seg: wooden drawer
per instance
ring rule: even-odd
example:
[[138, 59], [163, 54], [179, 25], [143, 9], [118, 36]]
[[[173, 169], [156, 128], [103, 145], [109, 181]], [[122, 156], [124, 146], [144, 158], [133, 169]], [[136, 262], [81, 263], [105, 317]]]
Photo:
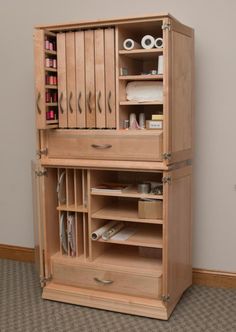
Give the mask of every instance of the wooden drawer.
[[160, 277], [148, 276], [135, 274], [128, 272], [106, 271], [108, 270], [86, 267], [74, 264], [67, 264], [56, 261], [52, 261], [52, 270], [53, 282], [56, 283], [90, 289], [106, 291], [116, 293], [152, 298], [160, 298], [162, 289], [162, 278]]
[[128, 160], [162, 161], [163, 142], [162, 141], [162, 132], [153, 134], [151, 133], [144, 133], [136, 134], [132, 132], [126, 132], [118, 133], [115, 131], [96, 131], [96, 134], [83, 131], [77, 132], [73, 131], [65, 131], [56, 130], [52, 131], [48, 131], [46, 141], [48, 152], [48, 158], [81, 159]]

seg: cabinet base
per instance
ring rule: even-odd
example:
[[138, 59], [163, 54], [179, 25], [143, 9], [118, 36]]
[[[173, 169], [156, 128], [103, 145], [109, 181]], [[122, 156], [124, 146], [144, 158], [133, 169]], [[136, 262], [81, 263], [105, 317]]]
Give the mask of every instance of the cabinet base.
[[44, 299], [51, 300], [68, 303], [90, 307], [106, 310], [142, 316], [159, 319], [167, 320], [171, 313], [175, 305], [174, 305], [167, 309], [163, 302], [159, 300], [149, 299], [138, 297], [129, 296], [125, 295], [92, 290], [56, 284], [52, 282], [46, 285], [43, 290], [42, 298]]

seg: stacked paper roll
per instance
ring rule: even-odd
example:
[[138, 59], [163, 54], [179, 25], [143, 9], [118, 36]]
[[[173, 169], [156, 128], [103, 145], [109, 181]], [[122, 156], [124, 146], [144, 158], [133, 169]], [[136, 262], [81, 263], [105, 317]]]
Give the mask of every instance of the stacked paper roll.
[[132, 39], [130, 38], [126, 39], [125, 39], [123, 43], [123, 48], [126, 50], [130, 50], [140, 48], [140, 44], [139, 44]]
[[155, 40], [155, 47], [158, 48], [162, 48], [163, 46], [163, 38], [158, 38], [156, 39]]
[[91, 238], [91, 239], [95, 241], [102, 237], [103, 234], [117, 224], [117, 222], [116, 221], [112, 221], [102, 227], [98, 229], [93, 232], [92, 231]]
[[107, 241], [108, 240], [113, 236], [119, 232], [122, 228], [124, 228], [125, 225], [124, 222], [117, 222], [116, 224], [104, 233], [103, 232], [102, 239]]
[[153, 36], [149, 35], [145, 35], [142, 39], [141, 42], [141, 46], [145, 49], [150, 49], [154, 47], [155, 45], [155, 40]]
[[158, 74], [163, 74], [163, 55], [160, 55], [158, 58]]

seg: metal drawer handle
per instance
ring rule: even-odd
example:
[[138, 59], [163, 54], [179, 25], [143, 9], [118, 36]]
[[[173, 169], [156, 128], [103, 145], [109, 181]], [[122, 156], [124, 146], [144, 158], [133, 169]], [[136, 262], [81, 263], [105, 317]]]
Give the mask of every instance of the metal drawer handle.
[[101, 100], [101, 91], [99, 91], [97, 100], [97, 104], [99, 112], [102, 113], [102, 110], [100, 102]]
[[106, 280], [100, 279], [96, 277], [94, 277], [94, 280], [99, 283], [105, 285], [111, 284], [114, 282], [111, 280]]
[[112, 145], [110, 144], [101, 144], [103, 145], [96, 144], [92, 144], [90, 145], [94, 148], [101, 149], [107, 149], [112, 147]]
[[78, 101], [78, 108], [80, 115], [82, 113], [82, 109], [80, 103], [82, 95], [81, 91], [79, 92]]
[[40, 99], [41, 97], [41, 93], [39, 92], [38, 94], [36, 103], [37, 107], [38, 113], [41, 114], [41, 110], [39, 104]]
[[69, 103], [69, 108], [71, 113], [73, 113], [73, 109], [71, 105], [72, 98], [73, 96], [72, 92], [70, 92]]
[[108, 96], [108, 108], [110, 113], [112, 113], [111, 100], [111, 98], [112, 94], [110, 90]]
[[64, 110], [62, 106], [63, 94], [63, 92], [61, 92], [59, 101], [59, 105], [61, 113], [62, 115], [64, 112]]
[[88, 95], [87, 102], [88, 107], [89, 111], [89, 113], [92, 113], [91, 99], [92, 95], [91, 90]]

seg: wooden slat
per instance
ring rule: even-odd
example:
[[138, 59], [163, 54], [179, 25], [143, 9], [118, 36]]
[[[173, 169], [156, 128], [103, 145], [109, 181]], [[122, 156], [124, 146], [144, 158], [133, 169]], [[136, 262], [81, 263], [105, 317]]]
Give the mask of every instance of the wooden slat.
[[20, 261], [29, 262], [34, 262], [35, 260], [35, 258], [34, 253], [35, 255], [35, 250], [32, 248], [22, 247], [11, 245], [4, 244], [0, 244], [0, 258], [3, 259], [7, 259]]
[[95, 128], [96, 126], [95, 111], [95, 85], [94, 60], [95, 62], [94, 55], [94, 31], [92, 30], [88, 30], [86, 31], [85, 32], [85, 60], [86, 82], [86, 127], [91, 128]]
[[76, 126], [76, 87], [75, 66], [75, 33], [73, 32], [67, 32], [66, 35], [66, 60], [67, 82], [67, 98], [68, 120], [68, 127], [71, 128], [75, 128]]
[[62, 128], [66, 128], [68, 124], [67, 115], [67, 92], [66, 71], [66, 48], [65, 37], [65, 33], [59, 33], [61, 34], [57, 34], [57, 46], [58, 54], [57, 58], [58, 68], [58, 91], [59, 113], [59, 127]]
[[[105, 128], [106, 126], [106, 122], [105, 115], [106, 117], [105, 108], [105, 65], [104, 42], [104, 30], [102, 29], [97, 29], [94, 33], [95, 58], [95, 75], [96, 97], [96, 128]], [[106, 67], [106, 71], [108, 70]]]
[[86, 120], [85, 99], [85, 59], [84, 38], [84, 31], [78, 31], [76, 32], [75, 33], [75, 47], [76, 69], [76, 99], [77, 121], [77, 127], [80, 128], [85, 128], [86, 126]]
[[145, 80], [161, 80], [163, 79], [163, 75], [153, 75], [149, 74], [151, 75], [133, 75], [123, 76], [119, 76], [119, 80], [136, 80], [140, 81]]
[[115, 94], [116, 92], [115, 85], [115, 34], [114, 29], [109, 28], [111, 29], [105, 29], [105, 73], [106, 95], [106, 127], [109, 128], [115, 128], [116, 126], [116, 101]]

